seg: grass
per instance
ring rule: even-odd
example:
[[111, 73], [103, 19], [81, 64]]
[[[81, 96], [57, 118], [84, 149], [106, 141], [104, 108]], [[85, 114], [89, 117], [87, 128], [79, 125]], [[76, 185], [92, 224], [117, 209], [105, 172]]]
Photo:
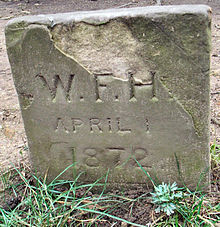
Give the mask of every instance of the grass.
[[218, 145], [215, 143], [214, 142], [211, 146], [210, 150], [211, 156], [212, 164], [216, 166], [215, 167], [219, 168], [220, 162], [220, 145]]
[[[209, 226], [214, 227], [220, 220], [220, 194], [210, 192], [206, 194], [198, 190], [194, 192], [185, 187], [181, 189], [181, 199], [172, 195], [172, 202], [175, 206], [174, 214], [168, 215], [164, 212], [156, 213], [157, 204], [153, 204], [153, 200], [151, 191], [127, 191], [123, 192], [115, 191], [111, 193], [106, 193], [105, 188], [108, 177], [108, 173], [100, 179], [90, 184], [78, 184], [80, 174], [74, 181], [58, 180], [58, 178], [63, 172], [50, 183], [46, 183], [46, 177], [43, 179], [36, 177], [27, 167], [23, 166], [22, 168], [15, 168], [1, 175], [1, 182], [2, 206], [0, 206], [0, 226], [8, 227], [13, 226], [162, 226], [173, 226], [177, 227], [182, 226], [190, 227], [199, 226]], [[220, 165], [219, 158], [219, 154], [220, 146], [213, 144], [210, 149], [213, 164], [212, 168], [214, 172]], [[146, 171], [146, 177], [150, 177], [151, 182], [155, 188], [170, 188], [164, 186], [156, 185], [153, 180]], [[94, 194], [94, 188], [99, 188], [99, 194]], [[172, 192], [175, 193], [176, 189]]]
[[[25, 178], [25, 171], [20, 169], [14, 168], [14, 175], [10, 171], [10, 176], [1, 176], [5, 186], [5, 190], [11, 190], [14, 199], [12, 200], [6, 201], [6, 205], [0, 208], [0, 226], [79, 226], [97, 226], [101, 223], [107, 223], [106, 217], [111, 220], [122, 222], [136, 226], [144, 226], [142, 225], [136, 224], [122, 218], [112, 215], [111, 211], [123, 204], [134, 202], [138, 199], [132, 199], [121, 196], [107, 194], [109, 195], [104, 195], [105, 183], [103, 184], [99, 183], [100, 179], [93, 183], [92, 184], [78, 185], [77, 181], [80, 176], [73, 181], [57, 180], [58, 177], [48, 184], [47, 184], [45, 179], [42, 180], [34, 175], [27, 174]], [[102, 192], [95, 196], [91, 191], [94, 187], [98, 187], [102, 188]], [[15, 178], [12, 180], [17, 181], [16, 183], [10, 183], [10, 178]]]

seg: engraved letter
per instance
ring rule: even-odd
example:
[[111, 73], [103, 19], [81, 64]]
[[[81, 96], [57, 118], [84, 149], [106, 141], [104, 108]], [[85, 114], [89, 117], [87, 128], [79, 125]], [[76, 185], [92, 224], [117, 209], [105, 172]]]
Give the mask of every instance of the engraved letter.
[[35, 77], [39, 77], [43, 83], [48, 89], [50, 92], [52, 100], [54, 100], [56, 97], [58, 85], [60, 85], [63, 91], [64, 91], [65, 97], [67, 101], [70, 101], [69, 93], [70, 93], [74, 76], [75, 75], [69, 75], [68, 81], [66, 86], [64, 86], [64, 84], [62, 80], [61, 80], [59, 75], [55, 75], [53, 78], [53, 86], [50, 86], [48, 82], [43, 75], [39, 74]]
[[149, 122], [147, 118], [145, 119], [146, 131], [147, 132], [149, 132]]
[[83, 125], [83, 121], [79, 118], [72, 118], [72, 122], [73, 130], [74, 134], [76, 131], [76, 127], [81, 127], [79, 126]]
[[55, 126], [55, 131], [62, 130], [63, 130], [67, 133], [69, 133], [69, 130], [65, 127], [64, 122], [61, 118], [57, 118], [56, 127]]
[[118, 132], [126, 132], [124, 133], [128, 132], [126, 133], [131, 133], [131, 129], [122, 129], [121, 127], [120, 118], [117, 118], [117, 124]]
[[90, 132], [94, 133], [92, 132], [94, 132], [93, 127], [96, 126], [99, 132], [103, 132], [101, 127], [101, 123], [99, 118], [90, 118]]
[[113, 132], [112, 131], [111, 118], [107, 118], [108, 124], [108, 128], [109, 132]]
[[129, 81], [128, 79], [130, 86], [130, 100], [129, 98], [130, 102], [132, 100], [136, 100], [135, 94], [136, 92], [135, 93], [136, 88], [135, 90], [136, 86], [138, 89], [138, 87], [140, 88], [146, 86], [152, 86], [152, 97], [156, 96], [155, 95], [155, 90], [154, 85], [155, 87], [154, 80], [154, 75], [151, 71], [151, 81], [150, 81], [146, 83], [136, 82], [134, 78], [132, 73], [130, 72], [128, 73]]
[[[113, 76], [113, 74], [111, 73], [104, 73], [100, 74], [96, 74], [94, 75], [95, 79], [96, 87], [95, 86], [96, 97], [96, 101], [102, 101], [100, 98], [100, 92], [99, 88], [101, 87], [102, 88], [106, 88], [107, 86], [106, 84], [100, 83], [99, 82], [98, 77], [103, 76]], [[117, 99], [118, 99], [118, 97], [114, 97]]]

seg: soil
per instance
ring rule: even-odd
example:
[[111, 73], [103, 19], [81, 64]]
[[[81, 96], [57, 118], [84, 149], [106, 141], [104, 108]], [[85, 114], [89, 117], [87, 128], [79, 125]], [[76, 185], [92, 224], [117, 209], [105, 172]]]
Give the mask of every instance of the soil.
[[[11, 71], [6, 52], [4, 32], [4, 28], [9, 19], [23, 15], [28, 15], [66, 12], [82, 10], [94, 10], [98, 9], [132, 7], [153, 5], [182, 4], [206, 4], [212, 7], [213, 14], [212, 25], [212, 42], [211, 65], [211, 73], [210, 77], [211, 81], [211, 95], [210, 99], [211, 113], [210, 132], [211, 140], [211, 144], [215, 143], [220, 144], [220, 1], [218, 0], [144, 0], [71, 0], [52, 0], [48, 1], [42, 0], [0, 0], [0, 171], [7, 169], [13, 165], [18, 165], [22, 164], [29, 165], [29, 161], [27, 143], [20, 111], [16, 92], [13, 83]], [[140, 203], [135, 205], [134, 210], [136, 213], [131, 221], [139, 220], [141, 216], [145, 216], [144, 212], [148, 213], [148, 218], [153, 206], [147, 202], [145, 203]], [[212, 192], [220, 192], [220, 180], [219, 167], [214, 167], [212, 173], [212, 179], [215, 183], [212, 186]], [[128, 214], [123, 209], [117, 211], [117, 215], [123, 217]], [[12, 204], [19, 202], [19, 198], [13, 198]], [[140, 192], [137, 190], [131, 192], [137, 196]], [[149, 220], [143, 220], [146, 224]], [[106, 223], [102, 226], [107, 226]]]

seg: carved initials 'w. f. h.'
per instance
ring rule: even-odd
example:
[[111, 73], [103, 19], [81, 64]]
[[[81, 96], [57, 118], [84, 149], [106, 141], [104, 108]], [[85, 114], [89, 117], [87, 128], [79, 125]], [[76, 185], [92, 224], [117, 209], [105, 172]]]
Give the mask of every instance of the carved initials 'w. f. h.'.
[[69, 76], [66, 86], [64, 86], [64, 84], [62, 80], [61, 80], [59, 75], [55, 75], [53, 78], [53, 84], [51, 87], [44, 76], [40, 74], [39, 73], [36, 77], [40, 78], [43, 83], [48, 89], [50, 92], [52, 100], [54, 100], [56, 97], [58, 85], [60, 85], [62, 89], [64, 92], [66, 100], [70, 101], [70, 93], [72, 86], [73, 79], [75, 75], [74, 74], [70, 75]]

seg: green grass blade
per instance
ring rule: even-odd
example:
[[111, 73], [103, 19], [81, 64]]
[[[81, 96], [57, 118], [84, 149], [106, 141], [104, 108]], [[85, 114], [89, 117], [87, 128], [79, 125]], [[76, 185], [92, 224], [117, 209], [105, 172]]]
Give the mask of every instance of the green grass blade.
[[136, 162], [141, 169], [150, 180], [154, 187], [155, 187], [155, 183], [153, 179], [152, 178], [141, 165], [135, 158], [135, 160]]

